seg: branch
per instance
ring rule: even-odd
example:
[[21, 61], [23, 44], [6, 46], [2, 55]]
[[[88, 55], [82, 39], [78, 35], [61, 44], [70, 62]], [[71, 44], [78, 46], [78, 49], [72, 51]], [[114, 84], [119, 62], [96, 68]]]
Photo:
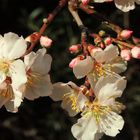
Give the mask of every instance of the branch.
[[27, 51], [26, 50], [26, 54], [25, 55], [31, 52], [35, 46], [38, 42], [41, 36], [45, 31], [48, 26], [53, 20], [54, 18], [59, 12], [66, 4], [68, 0], [60, 0], [58, 6], [51, 12], [53, 13], [50, 13], [48, 17], [44, 19], [43, 20], [43, 24], [40, 29], [38, 33], [38, 35], [37, 39], [33, 42], [31, 42], [31, 44]]

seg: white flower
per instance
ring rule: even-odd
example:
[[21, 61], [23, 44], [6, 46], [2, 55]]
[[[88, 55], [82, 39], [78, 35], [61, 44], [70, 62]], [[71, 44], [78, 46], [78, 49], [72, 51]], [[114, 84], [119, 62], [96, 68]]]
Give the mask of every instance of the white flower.
[[[124, 12], [127, 12], [134, 9], [135, 7], [135, 3], [140, 4], [140, 0], [114, 0], [116, 7]], [[99, 3], [111, 1], [113, 0], [92, 0], [95, 2]]]
[[123, 118], [119, 115], [121, 108], [121, 104], [115, 101], [116, 98], [121, 96], [123, 91], [124, 90], [126, 86], [126, 82], [123, 78], [117, 79], [115, 77], [111, 77], [107, 76], [109, 77], [101, 77], [97, 83], [94, 89], [95, 97], [94, 101], [89, 103], [82, 114], [82, 116], [78, 121], [77, 123], [73, 125], [71, 131], [72, 129], [73, 136], [78, 140], [97, 140], [101, 138], [103, 134], [104, 133], [109, 136], [116, 136], [120, 131], [123, 128], [124, 122]]
[[87, 75], [89, 76], [87, 77], [94, 79], [94, 81], [97, 81], [99, 77], [109, 75], [117, 76], [119, 75], [115, 73], [120, 73], [126, 70], [126, 62], [122, 60], [120, 56], [118, 56], [119, 54], [118, 48], [115, 46], [111, 44], [104, 49], [106, 50], [98, 51], [95, 53], [91, 53], [92, 57], [91, 56], [87, 56], [87, 58], [78, 62], [75, 66], [74, 65], [73, 71], [75, 75], [78, 79], [85, 77]]
[[6, 108], [6, 109], [11, 112], [17, 112], [20, 105], [22, 101], [23, 95], [18, 89], [22, 84], [26, 83], [27, 79], [25, 70], [25, 66], [22, 60], [18, 59], [19, 58], [25, 53], [27, 47], [26, 42], [23, 38], [24, 37], [20, 37], [16, 34], [9, 32], [11, 33], [4, 34], [4, 37], [0, 36], [0, 77], [0, 106], [1, 108], [4, 104]]
[[12, 80], [12, 86], [16, 88], [17, 89], [23, 84], [27, 81], [26, 73], [25, 70], [25, 66], [22, 60], [18, 59], [19, 58], [25, 53], [27, 46], [25, 40], [21, 37], [17, 37], [19, 36], [13, 33], [6, 33], [8, 34], [4, 34], [4, 37], [0, 36], [0, 70], [0, 84], [7, 78], [5, 77], [10, 77]]
[[11, 86], [10, 81], [9, 83], [7, 79], [6, 81], [1, 84], [0, 87], [0, 108], [4, 105], [7, 110], [7, 111], [15, 113], [18, 111], [18, 107], [19, 107], [21, 103], [23, 98], [23, 94], [19, 91]]
[[62, 100], [62, 105], [61, 103], [62, 108], [68, 111], [69, 115], [70, 116], [74, 116], [80, 112], [84, 108], [85, 104], [85, 103], [87, 100], [86, 96], [81, 93], [83, 92], [81, 92], [79, 87], [72, 82], [64, 83], [58, 82], [53, 85], [53, 91], [51, 95], [50, 96], [54, 101], [58, 101]]
[[26, 66], [27, 79], [28, 79], [26, 84], [22, 87], [22, 91], [25, 95], [25, 97], [31, 100], [33, 100], [41, 96], [42, 97], [50, 95], [52, 92], [52, 85], [50, 79], [50, 77], [48, 73], [50, 69], [52, 60], [52, 57], [48, 54], [46, 54], [46, 49], [44, 48], [39, 50], [38, 49], [37, 53], [32, 52], [24, 57], [24, 62]]

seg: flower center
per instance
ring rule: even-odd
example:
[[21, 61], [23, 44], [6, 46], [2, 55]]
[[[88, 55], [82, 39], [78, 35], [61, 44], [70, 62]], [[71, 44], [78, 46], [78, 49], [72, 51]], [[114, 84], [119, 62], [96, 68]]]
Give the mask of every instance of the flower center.
[[3, 73], [7, 73], [9, 70], [10, 65], [10, 61], [4, 60], [1, 59], [0, 62], [0, 71], [5, 72]]
[[94, 70], [97, 76], [101, 77], [101, 76], [105, 75], [105, 70], [103, 68], [102, 64], [98, 63], [99, 62], [94, 62]]
[[102, 116], [105, 115], [111, 111], [113, 109], [109, 106], [104, 106], [100, 105], [96, 100], [95, 102], [89, 103], [87, 103], [87, 107], [90, 109], [85, 113], [88, 114], [90, 112], [92, 112], [94, 116], [97, 123], [97, 125], [100, 121]]
[[[77, 107], [77, 97], [73, 95], [72, 95], [72, 93], [66, 93], [66, 94], [64, 94], [64, 96], [63, 96], [63, 100], [66, 104], [70, 104], [72, 110], [76, 111], [77, 112], [81, 111], [78, 109], [78, 107]], [[71, 94], [71, 95], [70, 95]]]

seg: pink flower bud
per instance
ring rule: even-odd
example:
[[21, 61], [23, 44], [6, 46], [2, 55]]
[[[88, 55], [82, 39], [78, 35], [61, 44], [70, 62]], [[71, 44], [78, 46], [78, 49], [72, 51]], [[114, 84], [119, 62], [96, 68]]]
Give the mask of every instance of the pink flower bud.
[[87, 5], [88, 4], [90, 0], [81, 0], [81, 2], [85, 5]]
[[69, 62], [69, 67], [72, 68], [81, 60], [82, 60], [86, 57], [84, 55], [80, 55], [71, 60], [70, 64]]
[[69, 51], [72, 53], [76, 53], [81, 47], [80, 48], [80, 44], [76, 44], [78, 45], [71, 45], [73, 46], [69, 47]]
[[72, 68], [80, 61], [80, 57], [75, 57], [77, 58], [72, 59], [70, 63], [69, 62], [69, 67]]
[[128, 30], [124, 30], [120, 33], [120, 37], [123, 39], [127, 39], [130, 38], [133, 32], [134, 31]]
[[110, 45], [111, 43], [111, 39], [112, 38], [108, 37], [107, 38], [106, 37], [104, 41], [106, 45]]
[[100, 46], [103, 50], [105, 47], [105, 46], [101, 41]]
[[132, 52], [132, 57], [135, 58], [140, 59], [140, 47], [134, 47], [133, 49], [132, 47], [131, 54]]
[[46, 36], [41, 36], [40, 41], [41, 46], [44, 47], [50, 47], [52, 43], [52, 40]]
[[128, 49], [123, 49], [125, 50], [121, 50], [121, 54], [120, 54], [123, 59], [127, 61], [129, 61], [131, 58], [131, 51]]

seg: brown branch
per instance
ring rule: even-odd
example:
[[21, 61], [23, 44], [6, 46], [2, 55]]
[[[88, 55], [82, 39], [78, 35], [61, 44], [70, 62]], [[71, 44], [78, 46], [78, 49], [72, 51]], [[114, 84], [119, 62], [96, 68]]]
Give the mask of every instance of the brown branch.
[[40, 29], [38, 33], [39, 34], [37, 40], [36, 38], [35, 42], [31, 42], [31, 44], [27, 51], [26, 50], [26, 54], [30, 53], [38, 42], [41, 36], [45, 31], [48, 26], [53, 20], [54, 18], [58, 13], [66, 4], [68, 0], [60, 0], [58, 6], [51, 12], [53, 13], [50, 13], [48, 17], [43, 20], [43, 24]]

